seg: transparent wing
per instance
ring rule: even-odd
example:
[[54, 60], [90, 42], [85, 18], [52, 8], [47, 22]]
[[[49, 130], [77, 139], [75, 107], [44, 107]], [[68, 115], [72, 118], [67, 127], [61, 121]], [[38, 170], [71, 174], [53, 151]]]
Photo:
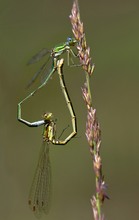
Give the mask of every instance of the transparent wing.
[[[41, 80], [41, 84], [45, 83], [43, 82], [45, 81], [50, 78], [51, 78], [51, 74], [52, 76], [51, 72], [53, 72], [54, 68], [54, 62], [51, 58], [51, 60], [50, 62], [49, 60], [49, 64], [47, 60], [48, 65], [47, 63], [47, 68], [45, 68], [42, 72], [40, 80]], [[48, 57], [50, 58], [52, 57]]]
[[40, 51], [29, 60], [27, 64], [28, 65], [35, 63], [39, 61], [46, 55], [51, 52], [51, 51], [45, 48], [44, 48]]
[[42, 72], [45, 67], [47, 62], [45, 62], [38, 71], [37, 71], [29, 82], [27, 86], [28, 89], [35, 81], [38, 77], [41, 72]]
[[41, 150], [37, 167], [34, 177], [30, 192], [28, 202], [31, 209], [37, 217], [40, 217], [42, 213], [43, 212], [47, 214], [49, 210], [50, 206], [51, 190], [51, 169], [49, 157], [49, 147], [48, 143], [43, 142]]
[[45, 72], [46, 75], [47, 70], [46, 65], [47, 67], [47, 64], [50, 59], [50, 56], [47, 60], [40, 68], [34, 75], [28, 84], [27, 87], [28, 88], [33, 84], [38, 77], [39, 75], [40, 74]]

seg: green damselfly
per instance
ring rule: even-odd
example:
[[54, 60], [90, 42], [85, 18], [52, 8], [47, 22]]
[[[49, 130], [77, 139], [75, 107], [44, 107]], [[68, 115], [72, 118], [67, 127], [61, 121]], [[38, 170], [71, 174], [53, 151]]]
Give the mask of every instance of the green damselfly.
[[22, 101], [18, 103], [18, 116], [17, 116], [19, 121], [30, 127], [37, 127], [43, 125], [44, 125], [43, 134], [43, 141], [38, 163], [34, 177], [29, 196], [28, 202], [31, 209], [38, 217], [43, 212], [47, 214], [49, 210], [51, 191], [51, 169], [49, 157], [49, 144], [51, 143], [55, 145], [64, 145], [68, 143], [77, 133], [77, 129], [76, 118], [72, 103], [67, 90], [66, 87], [63, 74], [63, 65], [64, 59], [57, 60], [56, 67], [56, 69], [57, 69], [60, 81], [61, 88], [63, 92], [69, 112], [70, 112], [72, 125], [72, 132], [63, 140], [56, 139], [56, 122], [51, 118], [53, 117], [52, 113], [45, 113], [42, 120], [33, 122], [25, 121], [27, 120], [22, 119], [21, 112], [21, 105], [28, 99], [26, 98], [22, 100]]
[[52, 62], [52, 64], [51, 68], [49, 72], [46, 76], [44, 80], [41, 85], [27, 96], [27, 99], [32, 96], [40, 89], [46, 84], [52, 75], [56, 70], [57, 66], [57, 61], [62, 54], [66, 52], [67, 52], [67, 64], [70, 65], [70, 59], [72, 64], [71, 66], [80, 66], [75, 64], [74, 63], [72, 57], [72, 56], [77, 57], [77, 54], [70, 48], [76, 45], [75, 44], [78, 42], [75, 40], [75, 38], [68, 37], [66, 42], [59, 44], [52, 49], [50, 50], [44, 49], [42, 50], [34, 56], [32, 58], [28, 63], [28, 64], [32, 64], [37, 62], [41, 60], [42, 58], [48, 54], [49, 54], [49, 58], [48, 59], [35, 74], [32, 79], [28, 85], [29, 86], [34, 82], [40, 73], [42, 73], [45, 75], [47, 71], [47, 63], [50, 58]]

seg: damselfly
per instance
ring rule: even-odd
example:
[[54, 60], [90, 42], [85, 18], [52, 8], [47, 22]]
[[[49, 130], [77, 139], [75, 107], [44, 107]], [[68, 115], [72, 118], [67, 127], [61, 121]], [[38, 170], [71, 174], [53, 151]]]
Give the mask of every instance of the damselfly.
[[[56, 70], [57, 66], [57, 61], [61, 55], [62, 54], [66, 52], [67, 52], [67, 64], [70, 65], [70, 59], [72, 64], [71, 66], [79, 66], [81, 65], [74, 64], [72, 57], [72, 56], [77, 57], [77, 56], [73, 50], [71, 48], [73, 45], [74, 47], [77, 42], [74, 38], [68, 37], [66, 42], [60, 44], [54, 47], [53, 49], [49, 50], [45, 49], [45, 48], [38, 53], [34, 56], [32, 58], [28, 63], [28, 64], [32, 64], [37, 62], [41, 60], [45, 55], [49, 54], [49, 58], [48, 59], [35, 74], [30, 82], [28, 86], [30, 86], [36, 79], [41, 72], [44, 76], [46, 74], [46, 76], [44, 79], [44, 80], [41, 85], [27, 96], [27, 98], [34, 95], [36, 92], [37, 91], [43, 87], [48, 81], [52, 75]], [[47, 63], [50, 58], [51, 58], [52, 64], [50, 71], [47, 74], [46, 73], [47, 71]]]
[[71, 116], [72, 126], [72, 132], [63, 140], [56, 139], [56, 123], [52, 118], [52, 113], [45, 113], [43, 116], [43, 120], [32, 122], [27, 121], [23, 119], [22, 120], [21, 111], [21, 107], [22, 103], [28, 99], [26, 98], [18, 104], [18, 120], [26, 125], [30, 127], [37, 127], [43, 125], [44, 125], [43, 136], [43, 142], [37, 167], [31, 188], [28, 203], [32, 210], [37, 216], [41, 214], [42, 212], [47, 213], [49, 209], [50, 198], [51, 190], [51, 170], [49, 156], [49, 144], [51, 143], [55, 145], [64, 145], [72, 139], [77, 133], [77, 129], [76, 118], [74, 110], [67, 90], [66, 87], [63, 74], [63, 64], [64, 60], [62, 58], [61, 60], [57, 60], [57, 70], [59, 75], [60, 83], [66, 102], [67, 105]]

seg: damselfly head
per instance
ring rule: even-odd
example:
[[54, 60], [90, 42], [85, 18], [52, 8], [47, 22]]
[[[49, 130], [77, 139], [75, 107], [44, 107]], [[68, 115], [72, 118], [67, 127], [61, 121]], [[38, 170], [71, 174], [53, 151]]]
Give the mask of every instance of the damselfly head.
[[53, 114], [49, 112], [43, 114], [43, 119], [49, 121], [51, 120]]
[[67, 39], [67, 45], [70, 46], [74, 46], [77, 42], [77, 40], [75, 38], [69, 37]]

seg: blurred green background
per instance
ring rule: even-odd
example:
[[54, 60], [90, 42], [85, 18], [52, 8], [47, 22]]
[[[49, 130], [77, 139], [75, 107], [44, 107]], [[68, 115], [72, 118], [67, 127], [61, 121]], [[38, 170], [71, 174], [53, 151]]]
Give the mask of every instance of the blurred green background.
[[[88, 44], [91, 48], [92, 59], [96, 66], [94, 74], [91, 80], [94, 107], [97, 109], [97, 116], [101, 125], [102, 135], [102, 145], [101, 152], [103, 163], [103, 171], [108, 188], [109, 200], [105, 202], [103, 210], [107, 219], [120, 220], [124, 220], [139, 219], [138, 197], [139, 195], [139, 161], [138, 128], [139, 99], [138, 95], [139, 79], [139, 64], [138, 60], [139, 42], [139, 3], [137, 0], [119, 1], [101, 1], [79, 0], [81, 18], [84, 24]], [[42, 139], [42, 128], [29, 128], [17, 121], [17, 103], [22, 99], [38, 85], [36, 82], [28, 91], [26, 86], [33, 75], [40, 65], [40, 63], [32, 66], [26, 66], [27, 61], [37, 52], [44, 47], [51, 48], [58, 43], [66, 40], [67, 36], [72, 36], [71, 25], [68, 17], [71, 11], [73, 1], [56, 0], [52, 1], [48, 0], [30, 0], [26, 1], [18, 0], [8, 1], [0, 0], [0, 7], [0, 112], [1, 134], [0, 161], [0, 219], [11, 220], [33, 220], [35, 217], [28, 207], [27, 200], [29, 191], [38, 157]], [[50, 150], [50, 155], [52, 168], [53, 188], [52, 206], [50, 212], [47, 216], [43, 215], [42, 219], [53, 220], [51, 219], [63, 220], [92, 219], [92, 212], [90, 202], [90, 197], [95, 191], [95, 180], [91, 158], [85, 136], [86, 110], [81, 93], [81, 88], [84, 82], [84, 72], [79, 68], [70, 68], [65, 65], [65, 77], [68, 89], [76, 112], [78, 123], [78, 135], [64, 147], [52, 146]], [[70, 117], [66, 107], [64, 98], [60, 88], [57, 74], [55, 74], [45, 88], [23, 105], [23, 117], [29, 121], [33, 121], [41, 119], [41, 115], [46, 111], [51, 111], [57, 119], [58, 133], [70, 123]], [[70, 132], [70, 128], [65, 132]]]

